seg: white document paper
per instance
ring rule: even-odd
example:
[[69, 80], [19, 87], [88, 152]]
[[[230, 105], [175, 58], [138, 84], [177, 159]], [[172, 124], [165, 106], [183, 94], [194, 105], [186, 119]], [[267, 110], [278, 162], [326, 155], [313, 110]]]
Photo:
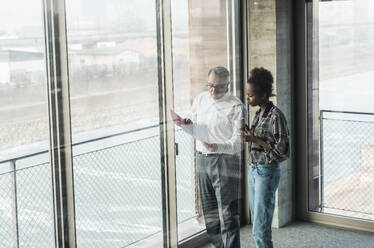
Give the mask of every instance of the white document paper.
[[181, 127], [183, 131], [189, 134], [195, 138], [196, 139], [202, 142], [206, 142], [206, 143], [210, 144], [209, 133], [208, 127], [205, 125], [192, 124], [188, 125], [183, 125], [182, 123]]
[[176, 125], [181, 127], [182, 130], [192, 136], [196, 139], [202, 142], [210, 143], [208, 126], [204, 125], [200, 125], [193, 123], [186, 123], [183, 118], [172, 110], [170, 110], [172, 117], [173, 120]]

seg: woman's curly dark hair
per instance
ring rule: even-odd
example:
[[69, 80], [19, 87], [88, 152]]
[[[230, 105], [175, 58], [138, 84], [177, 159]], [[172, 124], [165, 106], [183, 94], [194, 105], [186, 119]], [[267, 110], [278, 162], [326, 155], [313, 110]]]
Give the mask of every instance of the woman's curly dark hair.
[[255, 92], [262, 95], [264, 94], [267, 99], [272, 96], [274, 96], [273, 91], [273, 86], [272, 88], [273, 82], [273, 77], [270, 71], [262, 67], [258, 68], [258, 67], [254, 68], [250, 71], [250, 76], [247, 82], [248, 84], [252, 84], [254, 87]]

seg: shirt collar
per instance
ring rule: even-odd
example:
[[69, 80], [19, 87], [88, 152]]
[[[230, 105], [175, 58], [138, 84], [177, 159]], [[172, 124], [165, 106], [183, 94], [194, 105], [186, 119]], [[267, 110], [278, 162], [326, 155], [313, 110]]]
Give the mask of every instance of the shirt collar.
[[210, 95], [211, 99], [215, 102], [218, 102], [226, 100], [229, 96], [230, 95], [230, 91], [228, 88], [228, 90], [225, 94], [225, 96], [224, 94], [221, 98], [214, 100], [216, 99], [213, 99]]
[[[264, 118], [265, 116], [266, 118], [268, 114], [274, 105], [272, 101], [269, 101], [262, 116]], [[258, 115], [260, 113], [261, 109], [259, 109], [258, 111], [257, 109], [256, 115]]]

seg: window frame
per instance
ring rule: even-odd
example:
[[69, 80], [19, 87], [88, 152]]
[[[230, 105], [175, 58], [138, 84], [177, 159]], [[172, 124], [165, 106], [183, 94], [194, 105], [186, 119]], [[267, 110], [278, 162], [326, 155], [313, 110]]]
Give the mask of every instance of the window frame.
[[[309, 46], [313, 45], [314, 51], [318, 51], [318, 44], [309, 42], [314, 39], [310, 35], [315, 30], [308, 30], [308, 22], [312, 21], [308, 15], [308, 5], [316, 6], [318, 8], [319, 0], [297, 0], [294, 4], [294, 40], [295, 52], [294, 63], [295, 67], [294, 74], [296, 84], [295, 85], [295, 111], [296, 155], [296, 186], [296, 218], [310, 222], [328, 225], [346, 229], [374, 232], [374, 222], [341, 216], [334, 215], [315, 212], [309, 210], [309, 188], [308, 184], [309, 172], [309, 152], [310, 136], [308, 136], [309, 129], [313, 128], [308, 119], [308, 112], [310, 109], [308, 105], [309, 101], [308, 83], [316, 79], [310, 77], [310, 73], [316, 73], [311, 66], [318, 65], [318, 58], [316, 58], [316, 54], [311, 51]], [[309, 57], [313, 54], [313, 58]]]

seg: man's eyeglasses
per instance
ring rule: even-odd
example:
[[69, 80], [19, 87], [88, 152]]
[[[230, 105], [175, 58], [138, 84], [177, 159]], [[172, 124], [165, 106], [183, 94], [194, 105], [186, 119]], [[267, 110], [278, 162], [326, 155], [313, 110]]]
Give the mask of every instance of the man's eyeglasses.
[[208, 83], [207, 86], [209, 88], [214, 88], [216, 90], [221, 90], [226, 88], [227, 86], [227, 84], [219, 84], [215, 85], [215, 84]]

